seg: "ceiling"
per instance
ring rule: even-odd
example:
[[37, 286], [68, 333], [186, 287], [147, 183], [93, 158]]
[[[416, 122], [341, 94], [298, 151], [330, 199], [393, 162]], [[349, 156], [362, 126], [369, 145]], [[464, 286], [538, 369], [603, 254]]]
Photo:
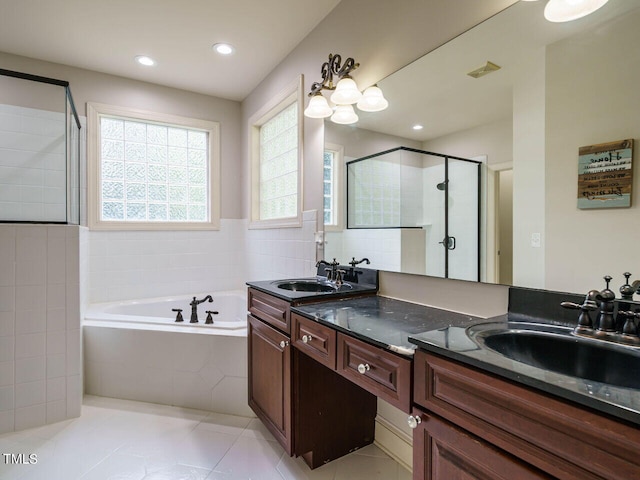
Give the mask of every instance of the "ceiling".
[[[159, 84], [238, 101], [243, 100], [341, 0], [202, 0], [0, 0], [0, 51], [52, 62]], [[231, 43], [236, 49], [235, 55], [224, 57], [215, 53], [211, 47], [216, 42]], [[155, 67], [144, 67], [134, 62], [135, 55], [147, 55], [158, 61]]]
[[[360, 120], [356, 127], [420, 141], [426, 141], [494, 122], [512, 118], [513, 85], [521, 75], [531, 75], [531, 59], [546, 46], [588, 28], [597, 36], [597, 26], [628, 11], [638, 8], [638, 0], [617, 0], [608, 4], [596, 13], [574, 22], [552, 23], [544, 19], [543, 10], [546, 2], [519, 2], [462, 35], [379, 82], [389, 103], [389, 108], [382, 112], [371, 113], [359, 112]], [[478, 79], [470, 78], [467, 73], [484, 65], [488, 61], [501, 65], [501, 69]], [[412, 130], [413, 124], [421, 124], [424, 128], [418, 131]]]

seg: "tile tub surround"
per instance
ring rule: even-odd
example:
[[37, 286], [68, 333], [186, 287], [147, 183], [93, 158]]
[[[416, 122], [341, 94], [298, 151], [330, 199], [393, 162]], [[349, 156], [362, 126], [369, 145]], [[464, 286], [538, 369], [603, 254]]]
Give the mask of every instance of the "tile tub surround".
[[234, 415], [254, 416], [247, 404], [247, 344], [246, 333], [242, 336], [233, 336], [141, 330], [84, 325], [83, 329], [84, 337], [84, 355], [85, 393], [89, 394], [192, 408]]
[[48, 426], [0, 436], [0, 451], [10, 453], [36, 454], [38, 462], [33, 465], [7, 465], [0, 456], [0, 477], [4, 480], [32, 480], [45, 478], [49, 480], [103, 480], [107, 478], [126, 478], [132, 480], [244, 480], [251, 478], [278, 480], [410, 480], [411, 474], [373, 445], [367, 447], [312, 471], [299, 459], [290, 458], [257, 419], [129, 401], [87, 396], [84, 401], [82, 417]]
[[0, 224], [0, 434], [47, 424], [79, 416], [81, 408], [82, 390], [81, 370], [80, 287], [81, 268], [79, 260], [87, 229], [75, 226], [18, 225]]

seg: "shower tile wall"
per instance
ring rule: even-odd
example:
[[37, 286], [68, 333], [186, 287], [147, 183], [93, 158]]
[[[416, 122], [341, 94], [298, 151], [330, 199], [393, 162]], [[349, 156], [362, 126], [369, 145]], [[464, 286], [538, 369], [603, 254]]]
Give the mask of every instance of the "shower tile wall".
[[76, 226], [0, 225], [0, 433], [28, 428], [79, 416], [82, 396], [81, 366], [80, 295], [80, 270], [81, 238], [87, 232]]
[[1, 104], [0, 109], [0, 220], [61, 221], [66, 221], [66, 195], [65, 114], [61, 113]]

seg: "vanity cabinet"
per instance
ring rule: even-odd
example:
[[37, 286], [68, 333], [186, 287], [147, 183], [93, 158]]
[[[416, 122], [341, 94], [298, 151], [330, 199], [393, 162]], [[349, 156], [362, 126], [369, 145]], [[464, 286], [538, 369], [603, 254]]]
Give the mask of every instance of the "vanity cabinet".
[[373, 442], [377, 404], [375, 396], [344, 378], [335, 371], [336, 359], [336, 331], [290, 312], [291, 303], [251, 288], [248, 293], [248, 403], [257, 416], [280, 443], [289, 455], [301, 456], [311, 468], [315, 468]]
[[[414, 432], [414, 479], [485, 478], [548, 478], [592, 480], [627, 480], [640, 477], [640, 430], [634, 426], [457, 362], [431, 353], [419, 351], [415, 355], [414, 376], [414, 417], [420, 420]], [[503, 477], [496, 472], [512, 472]], [[456, 467], [460, 473], [454, 474]]]

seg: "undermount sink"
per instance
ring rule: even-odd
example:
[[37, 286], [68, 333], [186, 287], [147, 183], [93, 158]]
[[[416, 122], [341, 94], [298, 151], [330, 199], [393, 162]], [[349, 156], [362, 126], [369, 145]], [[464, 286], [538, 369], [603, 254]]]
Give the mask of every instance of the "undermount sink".
[[[301, 292], [315, 292], [319, 293], [328, 292], [335, 292], [339, 290], [332, 285], [315, 280], [288, 280], [286, 281], [281, 281], [277, 282], [277, 287], [285, 290]], [[346, 284], [341, 284], [340, 291], [351, 287], [347, 284]]]
[[545, 370], [549, 370], [560, 374], [626, 388], [640, 389], [640, 350], [615, 345], [599, 340], [581, 338], [572, 335], [570, 329], [554, 328], [537, 330], [528, 328], [508, 328], [504, 324], [500, 327], [496, 325], [492, 328], [484, 324], [468, 328], [468, 335], [482, 346], [512, 360]]

